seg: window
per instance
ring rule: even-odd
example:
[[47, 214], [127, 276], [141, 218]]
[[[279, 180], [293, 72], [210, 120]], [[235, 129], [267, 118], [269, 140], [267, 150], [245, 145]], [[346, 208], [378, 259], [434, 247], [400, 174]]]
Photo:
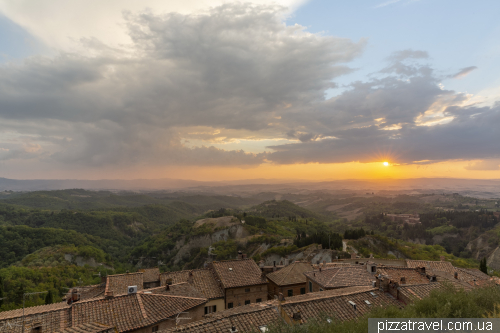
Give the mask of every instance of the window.
[[287, 291], [288, 297], [292, 297], [293, 295], [293, 289], [291, 289]]
[[309, 292], [312, 292], [313, 291], [313, 287], [312, 282], [309, 282]]
[[233, 303], [232, 302], [227, 304], [229, 305], [227, 306], [229, 310], [230, 309], [233, 308]]
[[42, 326], [36, 326], [38, 327], [33, 327], [31, 331], [33, 333], [41, 333], [42, 331]]
[[250, 292], [250, 288], [245, 288], [245, 292]]
[[212, 306], [206, 306], [205, 309], [205, 314], [208, 314], [216, 312], [216, 305]]
[[152, 327], [152, 332], [158, 332], [159, 330], [159, 326], [156, 326]]
[[321, 287], [319, 290], [320, 291], [324, 291]]
[[300, 288], [300, 294], [305, 294], [306, 292], [306, 288]]
[[249, 305], [250, 304], [250, 300], [245, 300], [245, 305]]
[[256, 300], [257, 304], [258, 303], [262, 302], [262, 300], [263, 299], [259, 298], [257, 299]]

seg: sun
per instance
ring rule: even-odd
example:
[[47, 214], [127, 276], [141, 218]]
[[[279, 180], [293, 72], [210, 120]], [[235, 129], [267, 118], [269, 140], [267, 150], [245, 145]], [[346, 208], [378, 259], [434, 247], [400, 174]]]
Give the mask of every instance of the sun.
[[388, 165], [389, 167], [389, 162], [383, 162], [383, 165], [387, 167]]

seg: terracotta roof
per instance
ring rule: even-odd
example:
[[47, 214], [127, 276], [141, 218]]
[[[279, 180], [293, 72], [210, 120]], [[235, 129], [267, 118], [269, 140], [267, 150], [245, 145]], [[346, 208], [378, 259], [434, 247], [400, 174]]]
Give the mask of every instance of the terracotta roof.
[[292, 302], [307, 301], [314, 300], [319, 298], [328, 297], [332, 297], [355, 293], [368, 291], [374, 288], [371, 286], [353, 286], [355, 287], [350, 287], [334, 289], [327, 290], [320, 292], [307, 293], [305, 294], [289, 297], [285, 297], [285, 303]]
[[201, 298], [205, 298], [205, 296], [191, 284], [185, 282], [169, 285], [167, 290], [167, 286], [164, 286], [152, 288], [142, 291], [142, 293], [148, 293], [164, 295], [183, 296], [188, 297]]
[[472, 289], [472, 287], [451, 281], [444, 281], [442, 282], [428, 283], [424, 284], [414, 285], [403, 285], [398, 288], [399, 292], [404, 296], [413, 301], [419, 300], [429, 296], [432, 290], [443, 289], [448, 285], [446, 284], [451, 284], [455, 288], [459, 290], [461, 289], [470, 290]]
[[139, 291], [143, 289], [143, 272], [138, 272], [136, 273], [131, 273], [112, 275], [107, 276], [106, 290], [104, 291], [107, 292], [112, 291], [114, 296], [126, 294], [129, 292], [127, 287], [132, 286], [137, 286], [137, 290]]
[[[387, 293], [382, 292], [375, 288], [371, 288], [361, 291], [349, 288], [345, 288], [343, 294], [336, 290], [337, 293], [332, 293], [334, 290], [314, 293], [309, 294], [310, 299], [305, 299], [299, 296], [295, 297], [290, 297], [282, 304], [282, 308], [291, 319], [294, 313], [300, 312], [301, 318], [301, 323], [305, 323], [311, 319], [319, 319], [321, 314], [330, 315], [330, 319], [347, 320], [352, 319], [363, 315], [370, 311], [374, 307], [385, 307], [393, 305], [400, 308], [404, 305]], [[354, 307], [350, 302], [356, 304], [356, 310]], [[310, 297], [314, 294], [315, 297]]]
[[143, 272], [143, 282], [146, 283], [151, 282], [155, 282], [160, 280], [160, 272], [159, 268], [155, 267], [157, 268], [142, 269], [138, 271], [141, 272]]
[[196, 333], [200, 332], [209, 333], [228, 333], [233, 325], [240, 333], [257, 331], [260, 326], [264, 326], [276, 321], [281, 320], [276, 307], [272, 302], [263, 303], [253, 304], [238, 307], [220, 312], [215, 313], [200, 321], [178, 326], [164, 332], [177, 332]]
[[[66, 302], [58, 302], [51, 304], [47, 305], [43, 305], [25, 308], [24, 311], [25, 316], [31, 315], [38, 314], [66, 309], [70, 307]], [[15, 318], [23, 316], [23, 308], [20, 309], [0, 312], [0, 320]]]
[[422, 274], [413, 268], [393, 267], [381, 267], [377, 269], [377, 274], [381, 274], [388, 277], [389, 279], [399, 283], [400, 285], [402, 284], [401, 279], [403, 276], [405, 279], [405, 284], [409, 285], [416, 284], [422, 284], [429, 283], [429, 279], [423, 274]]
[[73, 289], [77, 289], [77, 291], [79, 295], [79, 300], [83, 300], [93, 298], [100, 296], [103, 296], [105, 291], [106, 285], [105, 283], [101, 283], [103, 284], [85, 286], [81, 287], [76, 287], [74, 288], [69, 290], [64, 299], [67, 299], [72, 293]]
[[360, 266], [355, 265], [351, 266], [344, 266], [308, 272], [304, 273], [308, 278], [317, 283], [323, 288], [327, 289], [332, 288], [337, 288], [353, 286], [372, 286], [372, 281], [376, 281], [375, 277], [368, 272], [366, 266]]
[[171, 278], [173, 284], [187, 282], [189, 277], [189, 272], [192, 272], [193, 276], [193, 286], [208, 299], [224, 298], [224, 292], [220, 285], [217, 281], [215, 274], [212, 270], [206, 269], [195, 269], [197, 270], [188, 270], [172, 272], [165, 272], [160, 275], [161, 286], [165, 286], [167, 284], [167, 280]]
[[277, 285], [281, 286], [288, 285], [298, 284], [306, 282], [306, 278], [303, 273], [313, 270], [311, 264], [304, 262], [299, 262], [297, 261], [293, 263], [280, 270], [266, 275], [266, 277]]
[[240, 260], [233, 260], [213, 262], [211, 265], [222, 284], [224, 289], [230, 288], [247, 286], [263, 284], [267, 284], [267, 280], [263, 277], [260, 269], [252, 259], [244, 259]]
[[463, 275], [464, 280], [472, 280], [476, 279], [476, 281], [481, 280], [489, 280], [492, 278], [478, 269], [476, 269], [456, 268], [458, 272], [459, 277], [460, 279], [460, 275]]
[[426, 268], [426, 272], [432, 273], [434, 271], [441, 271], [446, 272], [452, 274], [454, 273], [456, 269], [451, 263], [452, 262], [444, 261], [432, 261], [416, 260], [412, 260], [406, 259], [407, 267], [411, 268], [424, 267]]
[[331, 263], [327, 263], [323, 264], [324, 263], [317, 264], [313, 264], [312, 267], [316, 269], [319, 269], [319, 267], [326, 268], [336, 267], [345, 266], [350, 266], [357, 265], [353, 263], [335, 262], [329, 262]]
[[91, 322], [100, 322], [117, 328], [118, 332], [123, 332], [152, 325], [175, 315], [179, 312], [188, 310], [195, 307], [205, 304], [207, 300], [204, 298], [193, 298], [177, 296], [137, 293], [138, 294], [124, 295], [107, 299], [103, 298], [74, 303], [72, 309], [73, 325], [79, 325]]
[[88, 323], [76, 326], [59, 331], [56, 333], [93, 333], [112, 332], [113, 328], [113, 327], [105, 325], [98, 323]]

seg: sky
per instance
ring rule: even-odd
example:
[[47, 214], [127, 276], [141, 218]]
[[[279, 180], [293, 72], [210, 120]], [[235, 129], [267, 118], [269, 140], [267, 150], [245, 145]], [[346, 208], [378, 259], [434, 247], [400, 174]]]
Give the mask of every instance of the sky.
[[500, 9], [499, 1], [425, 0], [289, 0], [271, 1], [191, 0], [180, 1], [136, 0], [0, 0], [0, 177], [22, 179], [105, 179], [172, 178], [203, 180], [268, 179], [304, 179], [317, 180], [438, 177], [500, 179], [500, 22], [496, 17]]

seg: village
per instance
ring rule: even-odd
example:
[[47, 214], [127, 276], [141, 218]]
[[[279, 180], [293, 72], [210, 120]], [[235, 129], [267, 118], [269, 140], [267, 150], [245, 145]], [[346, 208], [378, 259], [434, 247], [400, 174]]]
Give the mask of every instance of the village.
[[266, 267], [264, 261], [257, 263], [239, 251], [237, 259], [210, 262], [202, 269], [186, 270], [160, 273], [159, 268], [142, 269], [134, 273], [111, 275], [101, 278], [101, 284], [74, 288], [69, 291], [63, 302], [0, 312], [0, 332], [51, 332], [68, 333], [79, 332], [94, 333], [117, 332], [267, 332], [269, 325], [280, 322], [290, 325], [300, 325], [320, 316], [327, 316], [327, 320], [348, 320], [364, 315], [374, 307], [394, 306], [400, 308], [429, 296], [432, 290], [450, 287], [467, 291], [488, 286], [500, 286], [500, 278], [491, 277], [477, 269], [467, 269], [455, 267], [443, 257], [438, 261], [429, 261], [402, 259], [361, 258], [353, 253], [351, 259], [336, 259], [320, 262], [293, 261], [285, 260]]

